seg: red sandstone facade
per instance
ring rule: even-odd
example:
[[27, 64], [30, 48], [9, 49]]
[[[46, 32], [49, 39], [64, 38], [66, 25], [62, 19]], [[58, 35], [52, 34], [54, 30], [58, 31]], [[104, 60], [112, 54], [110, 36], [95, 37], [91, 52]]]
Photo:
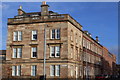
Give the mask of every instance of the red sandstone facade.
[[[43, 74], [43, 69], [44, 63], [43, 65], [44, 57], [44, 42], [45, 40], [44, 35], [46, 32], [46, 78], [48, 79], [52, 78], [56, 79], [61, 78], [59, 79], [68, 78], [70, 79], [75, 78], [73, 79], [80, 78], [84, 78], [88, 77], [93, 78], [97, 75], [103, 74], [105, 68], [106, 62], [105, 63], [103, 59], [107, 59], [105, 60], [108, 61], [108, 65], [110, 65], [112, 69], [113, 67], [112, 62], [116, 63], [116, 59], [114, 55], [110, 54], [113, 56], [108, 58], [107, 54], [108, 50], [103, 47], [98, 41], [98, 37], [95, 41], [88, 33], [88, 32], [82, 30], [82, 26], [68, 14], [59, 14], [55, 13], [52, 11], [48, 11], [48, 5], [44, 2], [41, 6], [41, 12], [27, 13], [26, 12], [21, 9], [23, 8], [18, 9], [18, 15], [13, 18], [9, 18], [8, 21], [8, 33], [6, 61], [4, 62], [3, 77], [4, 78], [39, 78], [44, 75]], [[111, 69], [110, 73], [114, 71]]]
[[103, 62], [102, 60], [103, 64], [103, 74], [108, 75], [117, 75], [117, 71], [116, 62], [116, 56], [115, 55], [110, 53], [107, 48], [103, 47]]

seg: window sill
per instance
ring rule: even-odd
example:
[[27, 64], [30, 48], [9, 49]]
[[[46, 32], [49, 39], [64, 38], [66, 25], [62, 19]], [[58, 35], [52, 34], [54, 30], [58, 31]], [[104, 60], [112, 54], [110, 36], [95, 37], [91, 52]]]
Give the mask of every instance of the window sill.
[[23, 42], [21, 41], [12, 41], [15, 42]]
[[38, 41], [36, 40], [30, 40], [33, 41]]
[[48, 57], [51, 58], [61, 58], [59, 57]]
[[31, 57], [31, 59], [37, 59], [37, 57]]
[[62, 40], [60, 39], [49, 39], [52, 40]]
[[21, 58], [10, 58], [13, 59], [23, 59]]
[[56, 78], [60, 77], [61, 76], [57, 76], [53, 75], [55, 76], [51, 76], [49, 77]]

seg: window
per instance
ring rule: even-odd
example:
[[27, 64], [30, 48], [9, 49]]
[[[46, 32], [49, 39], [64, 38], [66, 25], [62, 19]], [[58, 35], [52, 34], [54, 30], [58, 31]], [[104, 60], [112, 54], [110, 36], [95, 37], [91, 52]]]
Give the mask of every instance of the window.
[[80, 76], [82, 76], [82, 65], [80, 65]]
[[13, 41], [17, 41], [18, 37], [17, 34], [18, 36], [17, 32], [14, 32], [13, 35]]
[[60, 29], [56, 29], [56, 39], [60, 39]]
[[60, 29], [52, 29], [51, 34], [51, 39], [60, 39]]
[[53, 29], [52, 32], [52, 39], [55, 39], [55, 29]]
[[81, 36], [79, 36], [79, 43], [81, 46]]
[[35, 31], [32, 31], [32, 40], [37, 40], [37, 31], [33, 30]]
[[77, 37], [78, 39], [77, 33], [75, 37], [76, 43], [77, 45], [78, 42]]
[[73, 58], [74, 51], [73, 50], [73, 46], [71, 46], [71, 58]]
[[58, 57], [60, 56], [60, 46], [56, 46], [55, 49], [55, 56]]
[[76, 78], [78, 78], [78, 67], [76, 67], [76, 70], [75, 73], [76, 71], [75, 75], [76, 73]]
[[13, 33], [13, 41], [22, 41], [22, 31], [16, 31], [14, 32]]
[[86, 44], [87, 42], [87, 49], [89, 49], [89, 41], [87, 40]]
[[56, 47], [52, 46], [50, 48], [50, 57], [55, 56], [55, 48]]
[[13, 48], [13, 54], [12, 58], [21, 58], [22, 56], [22, 48]]
[[70, 40], [73, 41], [73, 31], [71, 29]]
[[21, 66], [17, 66], [17, 76], [20, 76], [21, 72]]
[[22, 39], [22, 32], [20, 31], [18, 31], [18, 41], [21, 41]]
[[37, 68], [37, 66], [36, 65], [32, 65], [31, 68], [31, 76], [36, 76]]
[[81, 61], [82, 59], [81, 48], [79, 48], [79, 57]]
[[90, 62], [91, 58], [91, 54], [88, 55], [89, 59], [88, 57], [88, 62]]
[[50, 76], [54, 76], [55, 74], [55, 65], [51, 65], [50, 68]]
[[12, 76], [20, 76], [21, 74], [21, 66], [20, 65], [18, 66], [12, 66]]
[[76, 46], [76, 58], [77, 60], [79, 56], [78, 52], [78, 48]]
[[22, 48], [17, 48], [17, 58], [21, 58], [22, 54]]
[[71, 75], [73, 78], [74, 72], [74, 66], [71, 66]]
[[84, 61], [86, 61], [86, 53], [85, 51], [83, 55], [84, 59], [83, 57]]
[[37, 47], [32, 47], [32, 53], [31, 57], [34, 58], [38, 57], [37, 56]]
[[83, 47], [85, 47], [85, 40], [83, 38]]
[[50, 57], [59, 57], [60, 55], [60, 46], [51, 46], [50, 49]]
[[84, 66], [84, 75], [86, 75], [86, 66]]
[[50, 68], [50, 76], [60, 76], [60, 65], [51, 65]]
[[60, 65], [56, 65], [55, 68], [55, 74], [56, 76], [60, 76]]

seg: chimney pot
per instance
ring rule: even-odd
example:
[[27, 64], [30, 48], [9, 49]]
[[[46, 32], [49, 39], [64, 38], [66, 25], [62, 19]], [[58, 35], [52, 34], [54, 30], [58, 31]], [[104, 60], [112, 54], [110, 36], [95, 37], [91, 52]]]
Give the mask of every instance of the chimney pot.
[[43, 0], [42, 5], [46, 5], [46, 1], [44, 1]]
[[95, 37], [98, 38], [98, 36]]
[[98, 37], [97, 35], [96, 37], [96, 41], [99, 42]]
[[19, 9], [22, 9], [22, 6], [20, 4]]
[[22, 9], [22, 6], [19, 6], [18, 13], [18, 15], [21, 15], [25, 13]]

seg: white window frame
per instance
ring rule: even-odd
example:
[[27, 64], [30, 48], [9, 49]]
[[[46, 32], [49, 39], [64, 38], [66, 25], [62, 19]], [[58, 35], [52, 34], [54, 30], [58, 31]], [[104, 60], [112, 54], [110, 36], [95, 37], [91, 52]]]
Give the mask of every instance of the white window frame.
[[12, 66], [12, 76], [16, 76], [16, 66]]
[[[60, 50], [60, 46], [50, 46], [50, 57], [60, 57]], [[51, 55], [54, 54], [54, 56]], [[59, 56], [57, 55], [58, 53], [59, 55]]]
[[32, 33], [32, 40], [38, 40], [36, 39], [38, 38], [34, 39], [34, 35], [38, 36], [37, 35], [37, 30], [33, 30]]
[[[52, 29], [51, 32], [51, 39], [60, 39], [60, 29]], [[54, 34], [53, 32], [54, 30]], [[53, 36], [54, 36], [54, 37], [53, 38]], [[58, 36], [59, 36], [59, 37], [58, 38]]]
[[[55, 39], [55, 29], [52, 29], [51, 32], [51, 39]], [[54, 34], [53, 32], [54, 30]], [[54, 37], [53, 38], [53, 36], [54, 36]]]
[[[55, 57], [60, 57], [60, 50], [60, 46], [55, 46]], [[58, 53], [59, 55], [59, 56], [57, 55]]]
[[78, 77], [78, 67], [76, 67], [76, 80]]
[[[55, 39], [60, 39], [60, 29], [55, 29]], [[58, 36], [59, 36], [59, 37], [58, 38]]]
[[21, 58], [22, 56], [22, 48], [17, 48], [17, 58]]
[[[54, 57], [55, 55], [55, 47], [54, 46], [50, 46], [50, 57]], [[54, 56], [51, 55], [54, 54]]]
[[13, 51], [12, 58], [17, 58], [17, 48], [13, 48]]
[[22, 58], [22, 48], [13, 48], [12, 58]]
[[55, 65], [55, 76], [60, 76], [60, 65]]
[[55, 74], [55, 65], [50, 65], [50, 76], [54, 76]]
[[21, 74], [21, 66], [19, 66], [21, 65], [17, 66], [17, 71], [16, 76], [20, 76]]
[[[31, 47], [31, 58], [37, 58], [37, 47]], [[36, 54], [36, 57], [33, 56], [34, 52], [33, 54], [34, 51], [35, 50]], [[35, 49], [34, 49], [34, 48], [35, 48]]]
[[31, 68], [31, 76], [36, 76], [37, 74], [37, 66], [36, 65], [32, 65]]
[[50, 65], [50, 76], [60, 76], [60, 65]]
[[22, 31], [18, 31], [18, 41], [22, 41]]
[[13, 41], [22, 41], [22, 31], [14, 31], [13, 34]]
[[17, 41], [18, 39], [18, 33], [19, 32], [15, 31], [13, 33], [13, 41]]
[[21, 66], [19, 65], [15, 66], [12, 66], [12, 76], [21, 76]]

